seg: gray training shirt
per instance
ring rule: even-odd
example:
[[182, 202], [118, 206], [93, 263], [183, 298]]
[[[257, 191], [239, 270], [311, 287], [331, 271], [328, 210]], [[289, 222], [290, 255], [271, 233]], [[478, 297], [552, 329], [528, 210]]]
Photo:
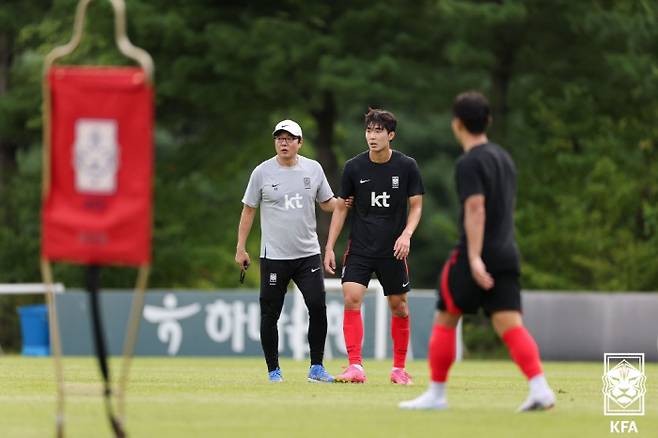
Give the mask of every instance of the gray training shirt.
[[261, 233], [261, 248], [260, 257], [270, 259], [296, 259], [321, 254], [316, 229], [315, 202], [325, 202], [332, 198], [333, 194], [322, 168], [318, 162], [298, 155], [298, 163], [290, 167], [280, 165], [274, 157], [261, 163], [252, 173], [242, 201], [246, 205], [255, 208], [260, 206]]

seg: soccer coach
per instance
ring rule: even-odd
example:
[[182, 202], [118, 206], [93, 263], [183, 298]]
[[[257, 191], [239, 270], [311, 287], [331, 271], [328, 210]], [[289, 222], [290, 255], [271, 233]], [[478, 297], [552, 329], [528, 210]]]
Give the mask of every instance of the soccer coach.
[[326, 212], [332, 212], [337, 201], [334, 197], [320, 163], [297, 154], [303, 143], [302, 128], [293, 120], [283, 120], [276, 125], [273, 132], [276, 155], [257, 166], [252, 173], [242, 201], [243, 207], [239, 226], [235, 262], [244, 270], [250, 265], [250, 258], [246, 250], [246, 242], [254, 219], [256, 208], [260, 205], [261, 234], [260, 257], [260, 300], [261, 317], [260, 334], [270, 382], [282, 382], [283, 378], [278, 359], [278, 335], [277, 322], [283, 307], [285, 294], [290, 280], [294, 281], [301, 291], [309, 313], [309, 327], [308, 336], [311, 364], [308, 376], [310, 382], [333, 382], [333, 377], [327, 373], [322, 363], [327, 330], [326, 297], [320, 250], [316, 229], [315, 202]]

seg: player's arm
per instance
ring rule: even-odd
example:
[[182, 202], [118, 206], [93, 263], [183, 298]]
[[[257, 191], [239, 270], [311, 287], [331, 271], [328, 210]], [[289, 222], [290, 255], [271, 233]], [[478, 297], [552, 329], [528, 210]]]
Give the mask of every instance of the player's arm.
[[467, 246], [471, 273], [476, 283], [485, 290], [491, 289], [494, 285], [493, 277], [488, 273], [481, 256], [483, 245], [486, 216], [485, 205], [485, 197], [481, 194], [476, 194], [468, 197], [464, 202], [464, 228], [467, 240]]
[[255, 216], [256, 208], [244, 204], [240, 219], [238, 230], [238, 238], [235, 259], [236, 263], [242, 268], [248, 267], [250, 263], [250, 258], [246, 250], [246, 244], [253, 222]]
[[408, 256], [410, 249], [410, 240], [418, 225], [422, 214], [422, 195], [415, 195], [410, 197], [409, 198], [409, 210], [406, 227], [396, 241], [394, 245], [394, 255], [396, 258], [401, 260]]
[[336, 200], [329, 229], [325, 250], [324, 265], [325, 271], [326, 271], [334, 275], [336, 266], [334, 250], [335, 244], [340, 233], [344, 225], [348, 212], [347, 207], [343, 199], [339, 197]]
[[340, 202], [346, 204], [348, 209], [351, 208], [353, 202], [354, 196], [350, 197], [344, 200], [335, 197], [329, 185], [328, 181], [324, 172], [320, 166], [320, 170], [322, 173], [322, 182], [318, 190], [318, 195], [320, 199], [325, 198], [327, 199], [323, 202], [319, 202], [320, 209], [326, 212], [331, 213], [334, 211], [336, 204]]
[[320, 208], [324, 211], [330, 213], [334, 211], [337, 200], [333, 197], [324, 202], [319, 203]]
[[319, 204], [320, 207], [323, 211], [331, 213], [335, 210], [335, 206], [339, 203], [343, 203], [346, 207], [348, 209], [352, 207], [354, 200], [353, 196], [346, 199], [338, 198], [333, 198], [333, 197], [326, 201]]

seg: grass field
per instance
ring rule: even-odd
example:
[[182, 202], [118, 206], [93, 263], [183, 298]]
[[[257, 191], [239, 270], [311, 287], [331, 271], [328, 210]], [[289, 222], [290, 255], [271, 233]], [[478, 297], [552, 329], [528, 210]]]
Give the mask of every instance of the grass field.
[[[559, 400], [556, 408], [548, 412], [523, 414], [513, 414], [526, 395], [526, 383], [519, 372], [510, 361], [465, 361], [453, 367], [448, 393], [450, 410], [442, 412], [401, 412], [396, 406], [398, 401], [414, 397], [424, 390], [427, 383], [426, 362], [415, 361], [407, 366], [417, 382], [413, 387], [399, 387], [388, 383], [389, 362], [365, 361], [369, 381], [364, 385], [329, 384], [311, 384], [306, 381], [307, 363], [282, 360], [285, 384], [268, 384], [263, 359], [191, 358], [135, 358], [133, 365], [127, 400], [127, 426], [130, 437], [332, 437], [336, 438], [353, 437], [575, 437], [582, 438], [610, 436], [610, 418], [602, 414], [602, 363], [545, 363], [545, 370]], [[0, 356], [0, 437], [53, 437], [55, 391], [52, 360], [11, 356]], [[100, 395], [99, 373], [93, 358], [67, 358], [64, 363], [68, 395], [66, 409], [66, 437], [111, 437]], [[635, 420], [641, 436], [658, 437], [658, 363], [646, 364], [647, 386], [645, 417], [617, 418]], [[330, 372], [337, 373], [345, 362], [333, 361], [326, 364]], [[112, 364], [115, 375], [120, 361], [113, 360]]]

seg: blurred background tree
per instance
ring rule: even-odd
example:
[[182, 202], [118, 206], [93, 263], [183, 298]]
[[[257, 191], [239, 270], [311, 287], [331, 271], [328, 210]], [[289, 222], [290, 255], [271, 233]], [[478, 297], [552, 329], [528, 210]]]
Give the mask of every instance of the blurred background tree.
[[[466, 89], [479, 89], [490, 97], [495, 117], [490, 137], [511, 151], [519, 170], [517, 230], [524, 261], [524, 288], [588, 290], [655, 290], [658, 279], [658, 169], [655, 162], [658, 152], [658, 7], [654, 1], [583, 0], [433, 1], [248, 1], [173, 0], [165, 2], [127, 0], [129, 37], [153, 55], [156, 67], [156, 161], [153, 287], [219, 288], [238, 286], [233, 257], [242, 195], [252, 168], [274, 154], [270, 128], [280, 119], [293, 118], [302, 124], [306, 138], [301, 153], [321, 161], [336, 192], [343, 161], [365, 149], [362, 118], [369, 105], [389, 109], [400, 118], [395, 147], [417, 159], [426, 185], [424, 216], [412, 244], [410, 261], [415, 288], [434, 288], [440, 268], [456, 238], [458, 205], [454, 193], [452, 165], [461, 152], [449, 129], [451, 103], [455, 94]], [[4, 0], [0, 6], [0, 282], [38, 282], [41, 143], [40, 84], [43, 55], [70, 38], [76, 0]], [[83, 44], [65, 64], [126, 64], [114, 46], [111, 8], [106, 0], [91, 3]], [[102, 281], [107, 287], [129, 287], [135, 279], [132, 270], [108, 269]], [[82, 285], [82, 271], [78, 266], [56, 265], [55, 276], [71, 288]], [[248, 243], [252, 256], [258, 255], [258, 222]], [[329, 215], [320, 214], [320, 234], [323, 247]], [[249, 269], [247, 285], [258, 286], [258, 268]]]

